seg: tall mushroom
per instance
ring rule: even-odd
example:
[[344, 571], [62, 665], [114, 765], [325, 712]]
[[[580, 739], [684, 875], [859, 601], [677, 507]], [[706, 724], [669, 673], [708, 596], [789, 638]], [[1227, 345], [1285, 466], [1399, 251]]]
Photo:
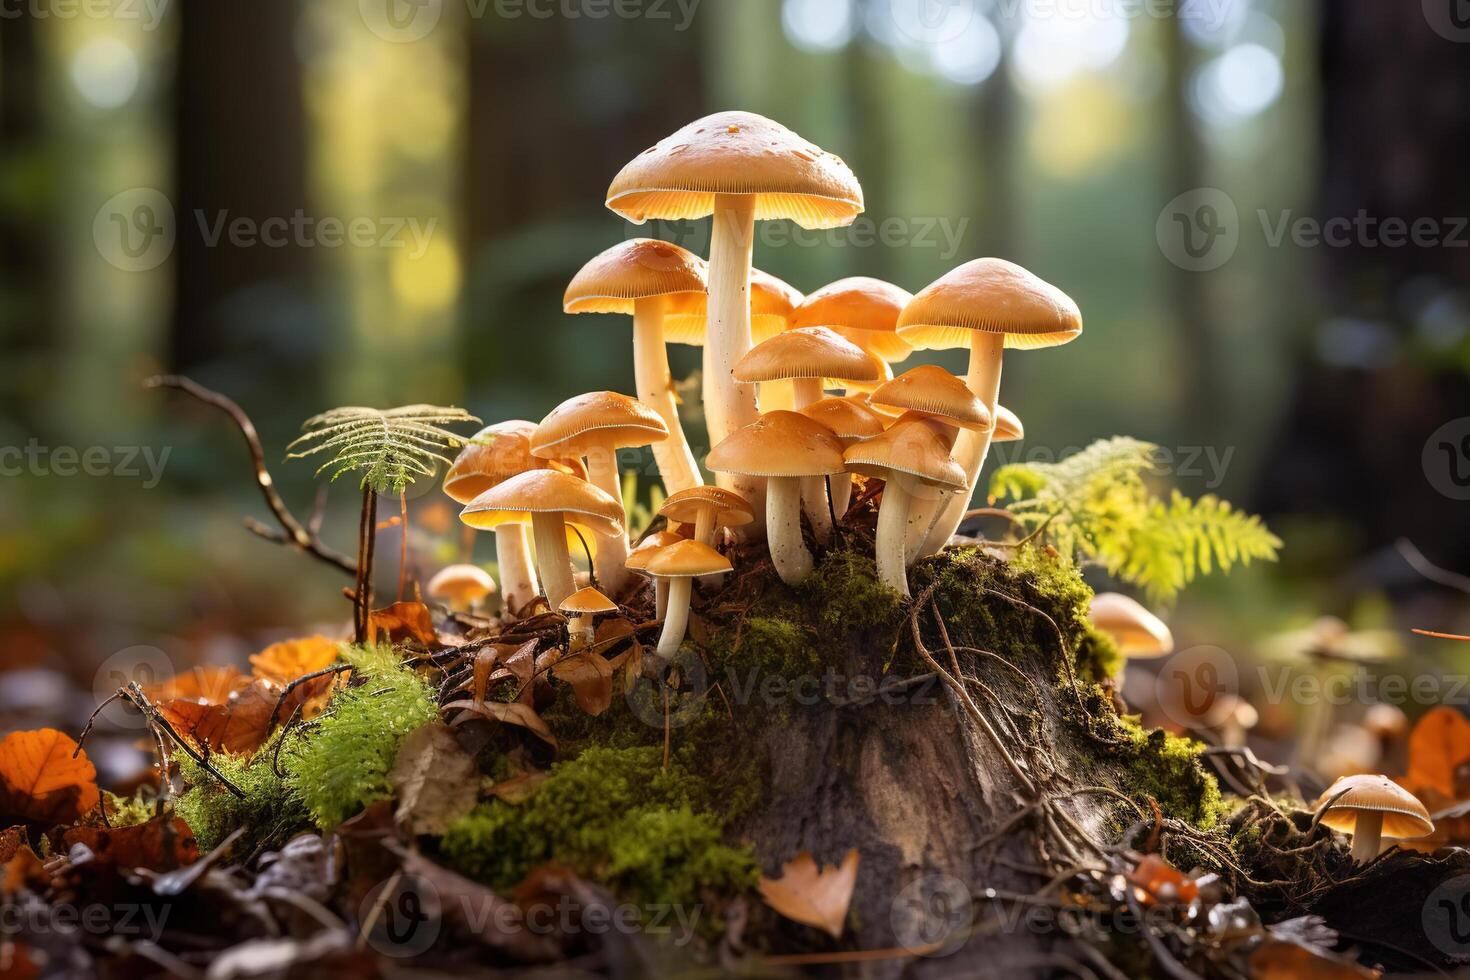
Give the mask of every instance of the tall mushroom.
[[694, 525], [694, 539], [708, 545], [714, 546], [716, 533], [720, 528], [742, 526], [754, 520], [749, 503], [738, 494], [718, 487], [700, 486], [672, 495], [664, 503], [658, 512], [659, 516], [676, 523]]
[[[750, 316], [752, 344], [759, 343], [789, 328], [794, 309], [804, 300], [801, 292], [783, 280], [758, 268], [752, 267], [750, 283]], [[704, 347], [708, 332], [708, 304], [702, 300], [692, 304], [679, 303], [665, 314], [664, 329], [666, 342]]]
[[[456, 503], [467, 504], [485, 491], [511, 477], [530, 470], [556, 467], [583, 474], [581, 463], [566, 459], [550, 461], [532, 456], [529, 443], [536, 425], [525, 420], [507, 420], [484, 428], [472, 438], [459, 453], [445, 476], [442, 490]], [[504, 614], [509, 618], [532, 601], [540, 591], [525, 530], [530, 518], [526, 514], [505, 513], [493, 524], [476, 525], [482, 529], [494, 528], [496, 539], [496, 559], [503, 589]]]
[[[693, 219], [712, 214], [709, 266], [709, 331], [703, 358], [703, 400], [711, 446], [757, 419], [755, 392], [736, 383], [732, 368], [752, 345], [749, 298], [755, 221], [787, 218], [810, 230], [848, 225], [864, 207], [861, 188], [848, 165], [778, 123], [752, 113], [729, 110], [693, 121], [633, 159], [616, 175], [607, 192], [606, 205], [635, 224], [650, 219]], [[759, 507], [759, 481], [726, 473], [726, 489], [736, 489]]]
[[647, 573], [670, 583], [668, 605], [657, 649], [658, 655], [665, 660], [672, 660], [682, 643], [687, 628], [693, 581], [704, 576], [721, 575], [733, 570], [730, 561], [711, 547], [698, 541], [685, 540], [674, 544], [656, 553], [648, 562]]
[[850, 446], [844, 453], [848, 468], [855, 472], [885, 481], [879, 511], [875, 548], [879, 580], [905, 596], [909, 595], [905, 556], [905, 540], [915, 495], [922, 490], [937, 489], [953, 492], [962, 491], [965, 486], [964, 471], [950, 455], [946, 439], [939, 428], [926, 419], [903, 418], [879, 435]]
[[1382, 775], [1359, 774], [1341, 777], [1325, 791], [1314, 806], [1317, 821], [1334, 830], [1352, 835], [1351, 857], [1357, 863], [1366, 863], [1378, 855], [1383, 838], [1410, 839], [1424, 837], [1434, 833], [1434, 825], [1423, 803], [1401, 786]]
[[[800, 413], [828, 428], [846, 449], [856, 442], [880, 434], [891, 420], [884, 418], [867, 405], [866, 396], [855, 395], [824, 398], [801, 409]], [[845, 514], [850, 503], [853, 483], [850, 473], [828, 479], [833, 516], [839, 519]]]
[[[870, 380], [878, 375], [878, 362], [859, 347], [823, 326], [786, 331], [755, 346], [737, 364], [733, 373], [738, 382], [766, 384], [790, 382], [794, 407], [799, 410], [822, 399], [823, 378]], [[826, 543], [833, 529], [825, 478], [813, 476], [804, 481], [801, 492], [803, 506], [819, 542]]]
[[[543, 458], [571, 456], [585, 459], [589, 481], [615, 500], [622, 501], [622, 488], [616, 453], [618, 449], [646, 446], [666, 440], [669, 432], [658, 413], [635, 399], [615, 392], [603, 391], [580, 395], [563, 402], [542, 420], [532, 437], [532, 453]], [[596, 573], [603, 589], [613, 596], [620, 594], [628, 579], [625, 564], [628, 552], [626, 536], [619, 534], [602, 543], [594, 560]]]
[[575, 591], [572, 568], [566, 540], [568, 523], [581, 526], [602, 537], [615, 538], [624, 535], [624, 512], [621, 502], [584, 480], [555, 470], [530, 470], [502, 482], [475, 497], [462, 511], [461, 520], [474, 527], [496, 527], [503, 513], [530, 514], [536, 546], [536, 564], [550, 607], [555, 609]]
[[776, 411], [731, 434], [712, 450], [706, 461], [711, 470], [765, 480], [767, 497], [766, 518], [767, 544], [778, 575], [789, 585], [796, 585], [811, 572], [814, 560], [803, 539], [801, 524], [801, 481], [805, 478], [833, 475], [845, 471], [840, 441], [824, 426], [795, 412]]
[[635, 381], [639, 400], [661, 416], [670, 438], [651, 447], [664, 485], [671, 493], [701, 484], [703, 480], [680, 423], [665, 343], [663, 320], [667, 311], [696, 310], [702, 317], [705, 304], [705, 262], [696, 255], [668, 242], [640, 238], [629, 240], [609, 248], [591, 260], [573, 277], [564, 294], [565, 313], [609, 313], [633, 315]]
[[[1003, 352], [1006, 347], [1026, 349], [1061, 345], [1080, 335], [1083, 323], [1077, 304], [1061, 290], [1020, 267], [1000, 259], [984, 258], [957, 267], [916, 294], [900, 316], [896, 333], [917, 348], [970, 348], [970, 359], [966, 383], [993, 415], [998, 401]], [[952, 537], [969, 505], [969, 497], [961, 493], [939, 511], [922, 549], [923, 554], [935, 553]], [[973, 491], [992, 439], [989, 430], [962, 432], [955, 455], [965, 471], [967, 484]]]

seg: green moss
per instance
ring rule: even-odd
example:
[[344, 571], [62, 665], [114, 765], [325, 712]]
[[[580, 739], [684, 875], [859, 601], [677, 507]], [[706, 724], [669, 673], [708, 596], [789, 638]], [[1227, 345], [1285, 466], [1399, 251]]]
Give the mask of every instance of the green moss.
[[811, 621], [827, 636], [860, 633], [875, 629], [891, 628], [902, 619], [903, 596], [880, 582], [873, 557], [868, 552], [834, 549], [826, 554], [811, 576], [797, 588], [797, 594]]
[[353, 684], [334, 695], [324, 714], [298, 736], [290, 737], [281, 755], [288, 788], [301, 799], [319, 829], [330, 829], [373, 802], [391, 796], [392, 787], [388, 777], [402, 738], [438, 715], [432, 691], [415, 673], [400, 666], [392, 649], [352, 650], [344, 656], [357, 666]]
[[190, 826], [202, 850], [211, 850], [238, 828], [245, 828], [245, 833], [234, 852], [243, 856], [267, 848], [280, 846], [294, 833], [309, 826], [309, 816], [301, 801], [274, 772], [270, 751], [266, 748], [252, 760], [240, 756], [218, 755], [211, 758], [210, 764], [244, 793], [244, 799], [237, 798], [188, 756], [179, 756], [179, 772], [191, 788], [175, 800], [175, 812]]
[[751, 852], [724, 843], [726, 817], [702, 808], [710, 798], [699, 777], [675, 763], [663, 771], [660, 750], [654, 747], [624, 748], [588, 748], [575, 759], [556, 764], [535, 794], [520, 806], [492, 799], [452, 825], [439, 845], [444, 859], [452, 867], [498, 889], [509, 889], [540, 864], [555, 863], [607, 884], [626, 899], [648, 903], [701, 904], [706, 891], [729, 895], [753, 886], [758, 872]]
[[157, 797], [151, 790], [146, 793], [141, 789], [130, 797], [123, 797], [104, 790], [105, 802], [108, 824], [113, 827], [121, 827], [132, 826], [144, 823], [156, 815]]
[[1122, 762], [1126, 776], [1120, 788], [1136, 799], [1154, 798], [1166, 815], [1189, 822], [1202, 829], [1211, 829], [1229, 812], [1229, 806], [1222, 799], [1217, 780], [1203, 768], [1200, 759], [1205, 747], [1201, 742], [1171, 734], [1159, 729], [1145, 730], [1132, 718], [1121, 718], [1113, 722], [1122, 736], [1117, 759]]

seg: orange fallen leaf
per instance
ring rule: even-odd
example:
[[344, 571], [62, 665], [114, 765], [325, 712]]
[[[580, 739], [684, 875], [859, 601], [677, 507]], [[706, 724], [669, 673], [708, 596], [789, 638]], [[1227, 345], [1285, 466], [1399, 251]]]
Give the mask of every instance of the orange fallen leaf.
[[179, 699], [192, 699], [207, 703], [221, 703], [233, 693], [247, 686], [250, 680], [234, 666], [201, 665], [189, 669], [169, 679], [143, 689], [149, 698], [156, 701]]
[[368, 639], [370, 643], [376, 641], [379, 633], [385, 634], [387, 639], [392, 642], [415, 641], [430, 647], [439, 645], [428, 606], [418, 602], [396, 602], [384, 608], [370, 611], [368, 623]]
[[62, 838], [68, 848], [80, 843], [91, 851], [96, 861], [128, 870], [142, 868], [162, 872], [171, 871], [197, 861], [200, 855], [193, 833], [181, 818], [156, 817], [141, 824], [116, 828], [81, 826], [66, 830]]
[[1134, 887], [1134, 894], [1140, 903], [1150, 905], [1161, 902], [1188, 904], [1198, 898], [1199, 890], [1197, 882], [1189, 876], [1171, 866], [1155, 853], [1143, 857], [1127, 878]]
[[28, 821], [48, 826], [74, 822], [97, 805], [99, 798], [95, 768], [70, 737], [54, 729], [13, 732], [0, 741], [0, 815], [6, 819]]
[[341, 643], [324, 636], [316, 635], [309, 637], [280, 641], [249, 657], [254, 677], [269, 680], [284, 685], [305, 675], [324, 669], [338, 661]]
[[557, 744], [555, 737], [543, 719], [529, 706], [520, 702], [507, 703], [496, 701], [477, 703], [471, 700], [459, 700], [442, 705], [441, 712], [447, 712], [453, 709], [463, 709], [465, 713], [457, 717], [450, 724], [453, 728], [476, 716], [487, 720], [506, 723], [526, 728], [554, 748]]
[[552, 675], [572, 687], [575, 698], [580, 708], [589, 715], [596, 716], [607, 710], [612, 703], [612, 664], [599, 654], [584, 651], [558, 661], [550, 670]]
[[1438, 705], [1421, 717], [1414, 727], [1408, 739], [1408, 772], [1405, 783], [1413, 791], [1426, 787], [1446, 797], [1458, 800], [1466, 797], [1461, 794], [1468, 790], [1466, 764], [1470, 762], [1470, 722], [1457, 709]]
[[1361, 966], [1351, 961], [1329, 956], [1293, 942], [1269, 940], [1251, 954], [1249, 962], [1254, 980], [1374, 980], [1382, 976], [1381, 972]]
[[25, 828], [21, 826], [13, 826], [0, 833], [0, 894], [12, 895], [23, 889], [41, 891], [49, 882], [49, 876], [39, 858], [30, 846]]
[[840, 866], [820, 867], [809, 852], [802, 852], [782, 867], [782, 877], [775, 879], [761, 877], [757, 884], [766, 904], [780, 914], [794, 921], [822, 929], [836, 939], [841, 935], [855, 886], [860, 853], [854, 848], [848, 852]]

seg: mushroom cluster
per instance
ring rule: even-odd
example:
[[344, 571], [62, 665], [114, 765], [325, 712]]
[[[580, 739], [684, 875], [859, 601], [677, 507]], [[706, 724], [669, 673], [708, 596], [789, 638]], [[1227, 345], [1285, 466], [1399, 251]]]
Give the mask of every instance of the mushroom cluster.
[[[461, 453], [444, 485], [470, 527], [495, 529], [507, 619], [529, 610], [536, 595], [572, 619], [579, 639], [590, 643], [590, 615], [627, 598], [639, 575], [654, 579], [663, 630], [658, 651], [670, 657], [683, 639], [694, 587], [719, 588], [735, 542], [764, 547], [777, 574], [789, 585], [804, 580], [856, 500], [877, 510], [875, 560], [882, 582], [907, 596], [909, 567], [949, 543], [966, 511], [991, 441], [1021, 437], [1020, 421], [997, 403], [1004, 350], [1065, 344], [1083, 329], [1077, 306], [1060, 290], [1012, 263], [986, 257], [959, 266], [916, 293], [867, 276], [839, 279], [806, 295], [752, 266], [754, 221], [788, 219], [810, 230], [848, 225], [864, 209], [863, 190], [846, 163], [770, 119], [734, 110], [696, 120], [637, 156], [613, 178], [605, 202], [630, 222], [712, 218], [708, 260], [669, 242], [637, 237], [612, 246], [586, 262], [565, 290], [564, 312], [621, 314], [633, 317], [633, 396], [605, 390], [571, 397], [537, 423], [507, 422], [487, 428]], [[630, 543], [616, 451], [649, 445], [668, 498], [659, 513], [667, 526]], [[666, 353], [671, 342], [701, 346], [704, 441], [686, 436]], [[969, 368], [963, 377], [929, 364], [893, 373], [916, 349], [969, 349]], [[580, 543], [588, 556], [597, 596], [579, 591], [567, 541]], [[523, 529], [529, 523], [536, 550], [532, 559]]]

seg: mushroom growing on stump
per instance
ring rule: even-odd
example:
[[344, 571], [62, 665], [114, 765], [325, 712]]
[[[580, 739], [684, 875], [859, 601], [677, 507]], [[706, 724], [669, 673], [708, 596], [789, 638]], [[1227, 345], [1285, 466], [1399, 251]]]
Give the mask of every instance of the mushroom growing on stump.
[[[753, 113], [728, 110], [688, 124], [629, 162], [612, 181], [605, 200], [608, 207], [636, 224], [653, 219], [693, 219], [712, 214], [708, 282], [708, 332], [703, 361], [703, 401], [711, 446], [757, 419], [755, 391], [738, 385], [732, 374], [735, 363], [751, 348], [750, 289], [754, 221], [788, 218], [807, 229], [847, 226], [864, 209], [861, 187], [847, 164], [777, 123]], [[759, 480], [747, 479], [721, 484], [741, 492], [759, 508]]]
[[721, 575], [732, 570], [731, 562], [716, 550], [698, 541], [683, 540], [659, 551], [650, 560], [647, 566], [648, 574], [669, 582], [669, 601], [657, 649], [658, 655], [668, 662], [676, 655], [686, 633], [693, 581], [704, 576]]
[[[459, 453], [445, 476], [442, 490], [453, 500], [462, 505], [509, 478], [532, 469], [563, 468], [579, 476], [584, 472], [579, 462], [566, 459], [551, 461], [540, 459], [530, 453], [530, 440], [535, 428], [534, 423], [522, 420], [510, 420], [484, 427]], [[496, 539], [496, 559], [503, 589], [503, 618], [512, 618], [515, 612], [525, 607], [540, 593], [525, 527], [531, 521], [526, 514], [505, 513], [493, 524], [475, 525], [481, 529], [494, 528]]]
[[430, 579], [426, 586], [426, 593], [432, 598], [442, 601], [453, 611], [472, 612], [479, 603], [497, 591], [495, 580], [488, 572], [478, 566], [470, 564], [455, 564], [444, 567]]
[[905, 417], [880, 434], [849, 447], [844, 454], [848, 468], [855, 472], [885, 481], [879, 512], [875, 548], [879, 580], [906, 596], [910, 595], [906, 576], [905, 542], [913, 501], [919, 492], [936, 489], [954, 492], [965, 489], [964, 471], [950, 455], [944, 436], [927, 420]]
[[463, 509], [460, 520], [474, 527], [495, 527], [504, 512], [530, 513], [536, 548], [536, 564], [550, 607], [555, 609], [575, 591], [572, 568], [567, 545], [567, 523], [575, 524], [607, 539], [624, 536], [624, 514], [621, 502], [584, 480], [555, 470], [532, 470], [506, 480], [479, 495]]
[[[879, 363], [863, 350], [827, 328], [814, 327], [784, 332], [752, 348], [736, 365], [734, 375], [737, 381], [764, 385], [790, 381], [795, 409], [799, 410], [822, 399], [823, 378], [870, 380], [877, 378]], [[824, 544], [830, 539], [832, 524], [825, 479], [811, 476], [801, 486], [802, 503], [817, 540]]]
[[613, 313], [633, 315], [635, 382], [639, 400], [658, 414], [668, 430], [669, 438], [652, 446], [659, 473], [669, 493], [702, 484], [699, 468], [680, 424], [665, 344], [663, 321], [667, 311], [695, 309], [702, 317], [705, 304], [705, 262], [687, 250], [666, 242], [647, 239], [633, 239], [611, 247], [589, 261], [572, 280], [564, 293], [564, 311], [570, 314], [591, 313]]
[[[669, 432], [657, 412], [636, 400], [616, 392], [604, 391], [577, 396], [562, 403], [543, 419], [532, 436], [532, 452], [539, 457], [573, 456], [585, 458], [589, 481], [614, 500], [622, 501], [622, 489], [616, 453], [618, 449], [645, 446], [665, 440]], [[620, 533], [601, 544], [594, 561], [599, 583], [610, 595], [619, 596], [628, 580], [626, 537]]]
[[[1026, 349], [1053, 346], [1069, 342], [1082, 332], [1082, 317], [1076, 304], [1060, 290], [1017, 265], [998, 259], [982, 258], [959, 266], [916, 294], [900, 316], [897, 332], [904, 340], [921, 349], [968, 347], [971, 353], [966, 383], [994, 416], [999, 392], [1003, 352], [1006, 347]], [[935, 519], [921, 554], [937, 553], [953, 536], [969, 505], [969, 498], [962, 494], [947, 503]], [[962, 432], [955, 455], [966, 473], [967, 486], [974, 487], [991, 442], [989, 430]]]
[[[856, 442], [880, 434], [890, 420], [884, 418], [867, 405], [865, 396], [828, 397], [803, 408], [800, 413], [828, 428], [840, 441], [845, 450]], [[853, 481], [850, 474], [829, 479], [832, 512], [839, 521], [847, 510], [850, 503]]]
[[596, 588], [588, 587], [579, 590], [558, 604], [558, 611], [569, 617], [568, 630], [572, 640], [571, 650], [592, 645], [595, 638], [595, 617], [600, 614], [616, 612], [619, 607]]
[[1175, 643], [1171, 631], [1161, 619], [1130, 597], [1119, 593], [1104, 592], [1094, 595], [1089, 605], [1088, 616], [1094, 626], [1112, 638], [1126, 659], [1147, 659], [1165, 656], [1173, 652]]
[[[630, 552], [625, 566], [632, 571], [647, 575], [647, 564], [657, 552], [668, 546], [687, 539], [671, 531], [659, 531], [648, 535]], [[663, 619], [667, 608], [668, 592], [668, 579], [655, 578], [656, 619]]]
[[788, 585], [796, 585], [811, 572], [814, 560], [801, 535], [801, 480], [811, 477], [823, 477], [845, 472], [841, 442], [830, 431], [811, 419], [793, 412], [775, 411], [730, 435], [712, 450], [706, 462], [711, 470], [766, 480], [767, 503], [766, 514], [767, 542], [777, 572]]
[[792, 314], [791, 327], [799, 328], [820, 326], [830, 328], [870, 353], [891, 364], [907, 360], [914, 348], [895, 332], [899, 314], [914, 296], [898, 286], [870, 277], [851, 277], [835, 281], [808, 295]]
[[1401, 786], [1382, 775], [1359, 774], [1341, 777], [1325, 791], [1313, 807], [1321, 824], [1353, 837], [1351, 854], [1355, 863], [1365, 863], [1378, 856], [1383, 839], [1413, 839], [1428, 836], [1434, 832], [1434, 825], [1423, 803]]
[[742, 526], [749, 523], [754, 519], [748, 502], [737, 493], [717, 487], [701, 486], [675, 494], [668, 498], [657, 513], [667, 520], [681, 524], [691, 524], [694, 528], [694, 539], [712, 547], [715, 543], [715, 536], [719, 528]]

